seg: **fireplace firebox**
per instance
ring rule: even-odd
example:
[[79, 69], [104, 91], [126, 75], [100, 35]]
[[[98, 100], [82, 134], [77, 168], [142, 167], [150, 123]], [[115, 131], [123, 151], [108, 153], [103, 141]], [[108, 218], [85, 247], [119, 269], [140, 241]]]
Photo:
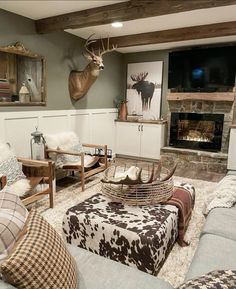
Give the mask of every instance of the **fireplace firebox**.
[[186, 148], [193, 149], [211, 151], [220, 151], [221, 149], [222, 136], [224, 119], [224, 114], [218, 114], [196, 113], [179, 113], [175, 112], [171, 114], [170, 132], [169, 145], [172, 146], [182, 148]]

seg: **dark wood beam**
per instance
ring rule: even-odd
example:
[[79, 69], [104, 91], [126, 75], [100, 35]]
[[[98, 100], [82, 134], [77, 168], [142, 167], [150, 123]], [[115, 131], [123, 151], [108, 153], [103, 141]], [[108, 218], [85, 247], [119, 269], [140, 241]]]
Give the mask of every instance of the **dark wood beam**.
[[177, 13], [199, 9], [218, 7], [236, 4], [236, 0], [151, 0], [130, 0], [132, 1], [123, 2], [90, 9], [85, 10], [41, 19], [35, 21], [36, 31], [39, 33], [45, 33], [73, 28], [74, 29], [112, 23], [114, 21], [126, 21], [169, 14]]
[[215, 24], [203, 25], [190, 27], [173, 29], [153, 32], [137, 34], [117, 37], [110, 37], [110, 44], [117, 45], [118, 48], [136, 46], [152, 44], [156, 44], [181, 41], [199, 39], [236, 35], [236, 20], [231, 22], [219, 23]]

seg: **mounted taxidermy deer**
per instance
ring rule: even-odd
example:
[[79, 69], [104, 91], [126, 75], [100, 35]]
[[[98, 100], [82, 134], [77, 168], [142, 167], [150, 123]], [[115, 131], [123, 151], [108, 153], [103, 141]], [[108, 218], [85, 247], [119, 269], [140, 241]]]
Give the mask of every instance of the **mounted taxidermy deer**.
[[80, 99], [82, 96], [86, 95], [86, 94], [93, 83], [94, 83], [98, 76], [100, 71], [104, 69], [103, 58], [102, 60], [102, 55], [115, 49], [117, 49], [116, 48], [113, 44], [111, 50], [110, 48], [109, 37], [107, 40], [107, 45], [106, 50], [102, 39], [101, 40], [102, 47], [102, 51], [98, 50], [98, 54], [96, 55], [94, 51], [89, 49], [88, 47], [93, 43], [97, 41], [98, 40], [91, 40], [92, 34], [86, 41], [85, 45], [84, 46], [86, 50], [87, 54], [82, 54], [90, 61], [83, 71], [79, 71], [73, 70], [70, 72], [69, 79], [69, 89], [70, 97], [76, 100]]

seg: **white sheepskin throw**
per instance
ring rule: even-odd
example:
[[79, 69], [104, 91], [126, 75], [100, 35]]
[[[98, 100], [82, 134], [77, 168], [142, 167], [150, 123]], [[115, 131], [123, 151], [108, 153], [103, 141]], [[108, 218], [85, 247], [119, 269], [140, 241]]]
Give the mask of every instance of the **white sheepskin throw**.
[[3, 162], [4, 161], [13, 155], [13, 152], [12, 151], [7, 144], [3, 143], [0, 143], [0, 162]]
[[79, 143], [79, 139], [77, 135], [73, 132], [72, 131], [68, 132], [64, 132], [56, 134], [45, 135], [44, 137], [47, 145], [49, 149], [55, 149], [59, 148], [62, 150], [67, 150], [76, 145]]
[[117, 181], [125, 180], [126, 178], [127, 177], [128, 177], [132, 180], [137, 180], [138, 178], [138, 176], [140, 172], [140, 168], [133, 166], [132, 166], [125, 171], [123, 172], [116, 172], [114, 180]]
[[22, 179], [20, 180], [19, 180], [14, 183], [6, 188], [7, 190], [8, 191], [20, 197], [24, 196], [26, 192], [28, 192], [31, 188], [29, 181], [26, 179]]
[[236, 175], [227, 175], [218, 183], [217, 187], [213, 192], [213, 193], [208, 196], [205, 203], [205, 209], [203, 213], [206, 215], [213, 209], [218, 207], [229, 208], [233, 206], [236, 202]]

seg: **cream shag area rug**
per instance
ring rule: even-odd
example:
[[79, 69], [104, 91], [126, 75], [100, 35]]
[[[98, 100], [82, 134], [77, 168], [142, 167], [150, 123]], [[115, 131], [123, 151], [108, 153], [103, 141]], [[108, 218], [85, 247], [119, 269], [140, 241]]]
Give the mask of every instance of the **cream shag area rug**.
[[[186, 247], [180, 247], [176, 242], [166, 261], [159, 273], [158, 276], [168, 281], [175, 287], [182, 283], [192, 259], [199, 240], [200, 233], [205, 221], [205, 219], [202, 213], [204, 206], [204, 201], [208, 194], [212, 192], [217, 185], [217, 183], [210, 182], [199, 180], [195, 180], [177, 177], [174, 177], [174, 181], [191, 183], [196, 189], [196, 199], [194, 211], [186, 234], [185, 239], [190, 242], [190, 245]], [[54, 208], [52, 209], [48, 208], [48, 201], [42, 201], [37, 203], [37, 209], [60, 234], [62, 234], [62, 222], [64, 214], [67, 209], [88, 198], [101, 190], [99, 174], [95, 177], [91, 177], [89, 182], [86, 185], [86, 189], [83, 193], [79, 184], [73, 185], [56, 193], [54, 200]]]

